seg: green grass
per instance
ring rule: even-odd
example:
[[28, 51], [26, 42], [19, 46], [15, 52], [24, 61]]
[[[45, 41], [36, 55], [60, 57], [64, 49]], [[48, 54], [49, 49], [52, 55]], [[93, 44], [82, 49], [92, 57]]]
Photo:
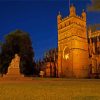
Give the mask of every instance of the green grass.
[[31, 81], [18, 81], [18, 80], [10, 82], [8, 81], [3, 81], [5, 82], [0, 81], [0, 100], [100, 100], [100, 80], [96, 80], [94, 79], [90, 80], [86, 79], [65, 79], [43, 78], [44, 79], [38, 78], [33, 78], [33, 80]]

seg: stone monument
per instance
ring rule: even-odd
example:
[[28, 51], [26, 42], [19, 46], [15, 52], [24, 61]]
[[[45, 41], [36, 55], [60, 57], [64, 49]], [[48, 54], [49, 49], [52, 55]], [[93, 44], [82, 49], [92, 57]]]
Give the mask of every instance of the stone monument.
[[21, 75], [20, 72], [19, 63], [20, 65], [20, 58], [18, 54], [15, 54], [15, 56], [12, 60], [8, 68], [8, 71], [6, 75], [7, 77], [12, 76], [10, 77], [15, 77], [16, 76], [17, 77]]
[[23, 77], [25, 76], [20, 73], [20, 66], [19, 68], [20, 62], [20, 56], [17, 54], [15, 54], [15, 57], [14, 57], [9, 65], [7, 74], [5, 76], [4, 74], [2, 78], [0, 78], [1, 81], [5, 81], [3, 80], [8, 81], [17, 81], [18, 80], [20, 81], [23, 80], [21, 81], [26, 80], [24, 81], [32, 80], [32, 77], [28, 78], [30, 77]]

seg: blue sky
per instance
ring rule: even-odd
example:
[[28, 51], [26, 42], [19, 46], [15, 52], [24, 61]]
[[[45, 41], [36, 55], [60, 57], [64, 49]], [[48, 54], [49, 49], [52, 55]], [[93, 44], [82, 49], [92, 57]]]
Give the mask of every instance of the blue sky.
[[[35, 54], [35, 59], [38, 59], [43, 57], [44, 52], [48, 50], [49, 49], [58, 47], [57, 46], [57, 20], [56, 20], [58, 12], [60, 11], [63, 17], [64, 17], [68, 16], [69, 12], [69, 0], [0, 0], [0, 41], [3, 41], [5, 35], [17, 29], [19, 29], [29, 33], [32, 40], [32, 43]], [[87, 12], [87, 24], [89, 24], [100, 23], [100, 12], [90, 12], [86, 10], [87, 5], [89, 5], [91, 4], [91, 0], [70, 0], [70, 4], [72, 4], [72, 3], [76, 6], [76, 10], [78, 15], [82, 15], [81, 14], [82, 9], [85, 9]]]

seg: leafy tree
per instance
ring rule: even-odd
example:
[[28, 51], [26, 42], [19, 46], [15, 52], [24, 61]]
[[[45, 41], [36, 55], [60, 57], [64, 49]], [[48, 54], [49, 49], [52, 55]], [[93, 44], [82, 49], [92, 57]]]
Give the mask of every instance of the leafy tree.
[[34, 51], [33, 51], [31, 39], [30, 40], [29, 34], [19, 30], [15, 30], [17, 31], [12, 32], [9, 34], [5, 36], [5, 42], [2, 44], [1, 49], [1, 63], [2, 67], [0, 69], [1, 73], [6, 74], [7, 72], [8, 67], [12, 59], [14, 58], [15, 54], [18, 54], [20, 57], [20, 72], [24, 74], [25, 75], [32, 75], [33, 73], [34, 66], [33, 66], [34, 64], [33, 63]]

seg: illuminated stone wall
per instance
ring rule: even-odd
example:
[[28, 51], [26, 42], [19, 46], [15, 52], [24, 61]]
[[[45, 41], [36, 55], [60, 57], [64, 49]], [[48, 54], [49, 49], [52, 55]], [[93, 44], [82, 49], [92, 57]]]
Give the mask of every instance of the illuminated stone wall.
[[90, 28], [88, 31], [88, 35], [89, 49], [89, 56], [90, 60], [89, 64], [91, 71], [90, 75], [92, 75], [92, 77], [96, 77], [98, 74], [99, 79], [100, 77], [100, 30], [95, 30], [97, 31], [92, 32]]
[[45, 77], [57, 77], [57, 63], [54, 64], [54, 62], [46, 62], [45, 65]]
[[70, 15], [68, 17], [64, 18], [63, 19], [61, 15], [59, 11], [59, 15], [57, 17], [58, 33], [58, 71], [59, 77], [66, 77], [83, 78], [88, 77], [88, 66], [89, 62], [88, 55], [88, 45], [86, 31], [86, 12], [85, 14], [84, 9], [81, 16], [77, 16], [76, 14], [75, 7], [72, 5], [70, 8]]

